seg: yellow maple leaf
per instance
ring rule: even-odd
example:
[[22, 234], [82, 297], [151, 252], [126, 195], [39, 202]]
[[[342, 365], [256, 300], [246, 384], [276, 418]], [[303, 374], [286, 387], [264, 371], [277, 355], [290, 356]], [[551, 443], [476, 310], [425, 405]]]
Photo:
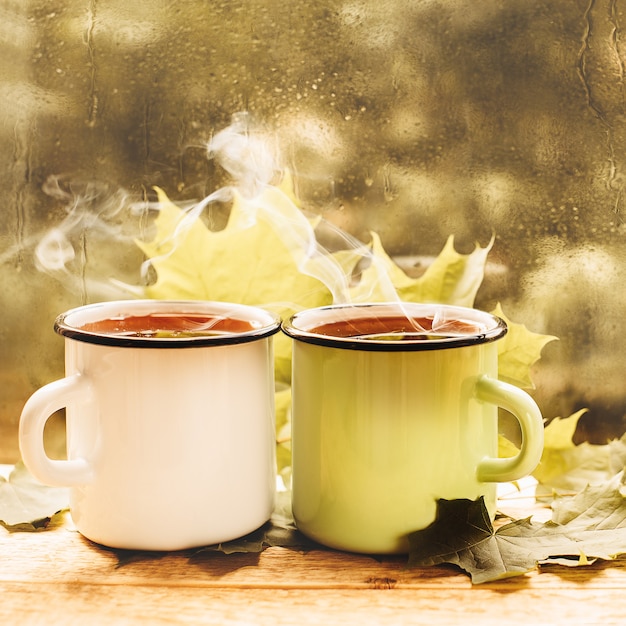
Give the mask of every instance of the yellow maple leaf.
[[461, 306], [472, 307], [478, 290], [484, 278], [484, 272], [487, 256], [493, 244], [493, 238], [487, 246], [483, 247], [477, 245], [472, 253], [466, 255], [456, 252], [454, 245], [454, 237], [450, 236], [447, 240], [443, 250], [420, 278], [415, 280], [413, 285], [406, 287], [401, 286], [398, 291], [403, 300], [412, 301], [434, 302]]
[[493, 240], [484, 248], [477, 245], [474, 251], [467, 255], [456, 252], [454, 245], [454, 237], [450, 236], [442, 250], [421, 277], [410, 278], [386, 253], [376, 233], [371, 233], [371, 262], [363, 272], [359, 283], [351, 289], [351, 298], [353, 302], [366, 301], [381, 301], [392, 300], [396, 292], [402, 301], [411, 302], [438, 303], [472, 307], [478, 290], [484, 278], [484, 270], [487, 256], [493, 244]]
[[[144, 289], [145, 297], [157, 299], [197, 299], [234, 302], [269, 308], [285, 318], [298, 309], [329, 304], [333, 301], [332, 290], [321, 279], [335, 280], [334, 288], [339, 289], [346, 279], [341, 265], [326, 255], [311, 254], [312, 226], [280, 189], [271, 187], [252, 202], [236, 194], [227, 225], [222, 231], [210, 231], [195, 214], [186, 212], [170, 201], [161, 189], [157, 189], [160, 210], [156, 220], [156, 234], [151, 241], [136, 243], [150, 260], [157, 276], [156, 281]], [[291, 340], [279, 334], [275, 338], [276, 378], [280, 381], [290, 382]]]
[[503, 312], [499, 302], [492, 313], [505, 321], [508, 328], [507, 334], [497, 342], [498, 350], [498, 368], [499, 378], [523, 388], [532, 389], [534, 385], [531, 378], [531, 367], [539, 360], [543, 347], [550, 342], [559, 339], [555, 336], [536, 333], [529, 330], [522, 324], [515, 323], [509, 320]]
[[364, 257], [368, 259], [368, 265], [362, 272], [357, 283], [350, 288], [350, 302], [375, 302], [392, 301], [398, 298], [397, 290], [399, 286], [404, 286], [412, 284], [413, 280], [406, 275], [388, 255], [384, 249], [377, 233], [371, 231], [370, 235], [372, 239], [369, 249], [362, 252], [357, 260]]
[[579, 420], [588, 411], [584, 407], [567, 418], [555, 417], [545, 426], [544, 449], [540, 463], [533, 473], [543, 490], [551, 492], [578, 492], [589, 485], [600, 484], [609, 479], [615, 472], [611, 464], [611, 444], [591, 444], [587, 442], [575, 444], [573, 439]]

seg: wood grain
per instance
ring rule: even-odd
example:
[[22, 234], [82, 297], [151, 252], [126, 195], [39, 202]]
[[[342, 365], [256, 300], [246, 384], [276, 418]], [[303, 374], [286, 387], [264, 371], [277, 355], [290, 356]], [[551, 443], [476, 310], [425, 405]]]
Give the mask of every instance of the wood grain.
[[321, 624], [451, 624], [472, 622], [479, 624], [528, 623], [536, 624], [623, 623], [626, 604], [626, 560], [575, 568], [555, 567], [543, 568], [526, 575], [473, 587], [468, 577], [452, 567], [408, 569], [402, 557], [379, 559], [330, 551], [301, 552], [283, 548], [270, 548], [260, 554], [224, 555], [220, 553], [191, 551], [146, 556], [120, 564], [117, 554], [87, 541], [67, 523], [50, 530], [33, 533], [9, 533], [0, 529], [0, 624], [119, 624], [218, 624], [224, 626], [247, 624], [298, 625]]
[[85, 626], [91, 624], [149, 624], [154, 626], [177, 624], [235, 626], [246, 624], [269, 624], [277, 626], [355, 624], [363, 625], [444, 624], [498, 624], [623, 624], [623, 592], [576, 600], [573, 591], [557, 591], [547, 595], [537, 590], [520, 590], [514, 594], [504, 594], [491, 590], [368, 590], [200, 589], [189, 587], [175, 590], [165, 586], [134, 586], [68, 585], [12, 583], [1, 583], [0, 588], [1, 599], [0, 616], [4, 623], [25, 625], [58, 623], [70, 626]]

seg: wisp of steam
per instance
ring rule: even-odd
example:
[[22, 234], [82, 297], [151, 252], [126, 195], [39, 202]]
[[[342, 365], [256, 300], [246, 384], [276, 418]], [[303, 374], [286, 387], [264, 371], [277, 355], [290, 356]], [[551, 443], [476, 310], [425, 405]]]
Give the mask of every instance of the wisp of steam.
[[[185, 215], [170, 238], [175, 242], [181, 230], [191, 227], [205, 210], [215, 203], [230, 203], [237, 193], [242, 208], [240, 222], [228, 226], [246, 228], [262, 220], [272, 227], [287, 246], [300, 272], [315, 278], [328, 288], [335, 303], [352, 303], [351, 287], [359, 277], [349, 275], [335, 258], [322, 246], [316, 233], [320, 225], [333, 232], [333, 239], [361, 257], [358, 267], [376, 271], [376, 300], [401, 303], [384, 262], [371, 252], [371, 248], [329, 223], [306, 213], [284, 192], [276, 185], [285, 171], [281, 164], [276, 138], [252, 124], [247, 113], [233, 115], [232, 124], [216, 134], [206, 145], [207, 157], [215, 162], [228, 173], [232, 182], [199, 201], [184, 207]], [[142, 296], [142, 288], [125, 285], [114, 277], [85, 283], [85, 273], [79, 269], [86, 259], [78, 259], [81, 244], [88, 237], [108, 240], [115, 243], [135, 241], [149, 211], [159, 210], [159, 202], [137, 201], [123, 189], [111, 189], [94, 181], [83, 185], [77, 193], [75, 184], [63, 185], [61, 177], [50, 177], [44, 190], [51, 196], [65, 202], [66, 217], [40, 239], [35, 251], [36, 264], [40, 269], [57, 277], [66, 288], [90, 294], [92, 299], [110, 299], [122, 293]], [[368, 301], [372, 294], [359, 289], [358, 301]], [[148, 277], [151, 260], [142, 265], [142, 275]], [[258, 303], [270, 306], [280, 303]]]
[[103, 300], [112, 299], [128, 293], [103, 275], [108, 271], [115, 272], [116, 267], [101, 271], [102, 277], [88, 275], [85, 270], [89, 260], [89, 240], [95, 249], [99, 243], [120, 248], [133, 245], [143, 225], [139, 218], [147, 210], [133, 200], [131, 194], [122, 188], [95, 180], [84, 181], [61, 175], [50, 175], [43, 186], [43, 191], [62, 205], [66, 216], [37, 240], [34, 252], [34, 260], [36, 268], [56, 278], [68, 291], [81, 294], [84, 301], [90, 298]]

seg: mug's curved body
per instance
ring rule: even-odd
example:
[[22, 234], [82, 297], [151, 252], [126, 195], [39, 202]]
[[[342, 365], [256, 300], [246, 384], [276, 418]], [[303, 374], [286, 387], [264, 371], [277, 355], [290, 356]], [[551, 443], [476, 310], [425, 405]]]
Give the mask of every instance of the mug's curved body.
[[[65, 336], [66, 377], [37, 391], [25, 405], [20, 424], [20, 443], [25, 464], [43, 483], [70, 486], [70, 510], [78, 531], [93, 541], [116, 548], [174, 550], [226, 541], [251, 532], [270, 518], [275, 490], [273, 375], [272, 334], [279, 328], [279, 320], [266, 311], [238, 305], [202, 302], [126, 301], [81, 307], [58, 318], [55, 329]], [[171, 314], [236, 320], [217, 334], [156, 337], [141, 331], [136, 337], [113, 333], [103, 320], [133, 318], [140, 321], [145, 314], [166, 316]], [[68, 461], [46, 458], [42, 443], [44, 422], [53, 411], [66, 406]]]
[[[498, 369], [497, 340], [507, 331], [503, 322], [494, 316], [469, 309], [403, 303], [336, 306], [304, 311], [282, 325], [286, 333], [293, 337], [292, 442], [293, 466], [293, 513], [299, 529], [310, 537], [330, 547], [362, 553], [400, 553], [408, 551], [407, 535], [435, 521], [437, 499], [482, 498], [493, 516], [496, 505], [496, 481], [513, 480], [531, 472], [539, 460], [543, 444], [543, 424], [536, 405], [525, 392], [497, 380]], [[511, 459], [498, 459], [497, 404], [513, 411], [521, 424], [525, 442], [519, 455]], [[422, 326], [431, 325], [434, 315], [460, 324], [422, 333], [404, 325], [397, 331], [398, 319], [407, 315]]]

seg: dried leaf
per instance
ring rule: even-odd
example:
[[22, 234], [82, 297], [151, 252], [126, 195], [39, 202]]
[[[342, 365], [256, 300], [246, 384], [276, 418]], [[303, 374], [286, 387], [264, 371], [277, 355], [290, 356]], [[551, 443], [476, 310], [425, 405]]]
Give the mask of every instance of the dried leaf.
[[[436, 520], [429, 527], [409, 535], [410, 552], [409, 557], [409, 566], [419, 567], [437, 565], [445, 563], [454, 564], [468, 573], [476, 584], [522, 574], [536, 568], [536, 560], [524, 552], [520, 553], [516, 550], [507, 551], [495, 533], [482, 497], [475, 501], [462, 499], [456, 500], [439, 500]], [[526, 520], [512, 524], [526, 524]]]
[[443, 249], [423, 275], [415, 279], [408, 277], [385, 252], [377, 234], [372, 232], [372, 255], [378, 261], [369, 266], [362, 274], [361, 280], [351, 292], [352, 301], [377, 300], [388, 300], [386, 292], [382, 290], [380, 274], [382, 268], [390, 279], [401, 300], [409, 302], [421, 302], [449, 304], [472, 307], [478, 290], [483, 280], [486, 258], [493, 244], [493, 240], [484, 248], [479, 246], [469, 255], [458, 254], [454, 248], [454, 237], [450, 235]]
[[597, 559], [610, 560], [626, 552], [626, 500], [621, 493], [623, 473], [602, 485], [588, 488], [573, 497], [561, 498], [555, 502], [552, 520], [545, 523], [533, 523], [530, 518], [511, 522], [494, 531], [482, 498], [475, 501], [466, 500], [438, 501], [437, 519], [427, 528], [409, 535], [410, 548], [409, 563], [413, 567], [448, 563], [456, 565], [468, 573], [476, 584], [522, 574], [533, 570], [540, 564], [566, 564], [571, 566], [588, 565]]
[[[544, 428], [544, 447], [540, 462], [531, 475], [539, 482], [536, 488], [536, 496], [550, 498], [557, 494], [572, 495], [581, 491], [588, 486], [601, 484], [610, 479], [626, 465], [626, 444], [623, 440], [615, 440], [604, 445], [590, 444], [586, 442], [576, 445], [572, 440], [578, 421], [588, 409], [582, 409], [567, 418], [556, 417]], [[499, 457], [512, 456], [520, 450], [503, 435], [499, 435]]]
[[68, 509], [69, 505], [69, 490], [65, 488], [51, 487], [42, 484], [35, 480], [22, 463], [17, 463], [7, 479], [0, 475], [0, 524], [11, 532], [26, 531], [34, 531], [49, 527], [56, 515]]
[[[138, 242], [139, 246], [150, 259], [157, 274], [157, 281], [145, 289], [147, 297], [216, 300], [271, 307], [284, 311], [295, 307], [315, 306], [330, 303], [331, 295], [329, 288], [311, 273], [315, 271], [321, 275], [326, 268], [316, 269], [323, 263], [316, 258], [310, 259], [296, 247], [314, 234], [312, 227], [295, 206], [291, 205], [295, 223], [290, 223], [287, 232], [280, 230], [290, 218], [285, 207], [291, 200], [276, 188], [269, 187], [254, 203], [236, 194], [227, 227], [219, 231], [212, 231], [205, 226], [196, 213], [185, 212], [169, 201], [163, 191], [159, 190], [160, 211], [156, 221], [157, 233], [151, 242]], [[272, 207], [273, 217], [283, 216], [272, 223], [267, 207]]]
[[543, 347], [552, 341], [557, 340], [555, 336], [539, 334], [529, 330], [522, 324], [514, 323], [505, 316], [499, 303], [493, 313], [504, 320], [509, 328], [507, 334], [497, 342], [498, 350], [499, 378], [520, 387], [530, 389], [535, 388], [530, 375], [532, 365], [539, 360]]
[[626, 434], [619, 439], [612, 440], [607, 444], [609, 449], [609, 457], [610, 475], [613, 476], [626, 467]]
[[454, 237], [450, 235], [442, 251], [421, 277], [414, 280], [411, 286], [399, 286], [398, 292], [403, 300], [419, 302], [433, 302], [463, 306], [472, 307], [478, 290], [484, 278], [484, 272], [487, 256], [493, 244], [494, 239], [484, 248], [477, 245], [475, 249], [471, 254], [465, 255], [457, 253], [454, 248]]
[[281, 491], [277, 493], [275, 509], [269, 522], [262, 527], [244, 537], [200, 549], [196, 554], [207, 551], [220, 552], [225, 554], [242, 553], [258, 553], [270, 547], [282, 547], [303, 550], [326, 549], [301, 534], [297, 529], [291, 513], [291, 495], [289, 491]]
[[549, 493], [571, 494], [579, 492], [590, 485], [599, 485], [610, 479], [617, 471], [612, 462], [616, 449], [615, 444], [597, 445], [584, 442], [576, 446], [572, 440], [578, 421], [587, 409], [583, 409], [566, 418], [555, 418], [544, 428], [544, 449], [541, 460], [533, 475], [539, 483], [538, 494]]
[[[350, 288], [350, 301], [355, 302], [382, 302], [396, 299], [399, 287], [410, 287], [415, 281], [407, 276], [401, 269], [388, 255], [384, 249], [377, 233], [373, 232], [369, 234], [372, 239], [368, 254], [371, 254], [371, 261], [361, 273], [358, 282]], [[347, 267], [355, 260], [354, 256], [349, 257]]]

